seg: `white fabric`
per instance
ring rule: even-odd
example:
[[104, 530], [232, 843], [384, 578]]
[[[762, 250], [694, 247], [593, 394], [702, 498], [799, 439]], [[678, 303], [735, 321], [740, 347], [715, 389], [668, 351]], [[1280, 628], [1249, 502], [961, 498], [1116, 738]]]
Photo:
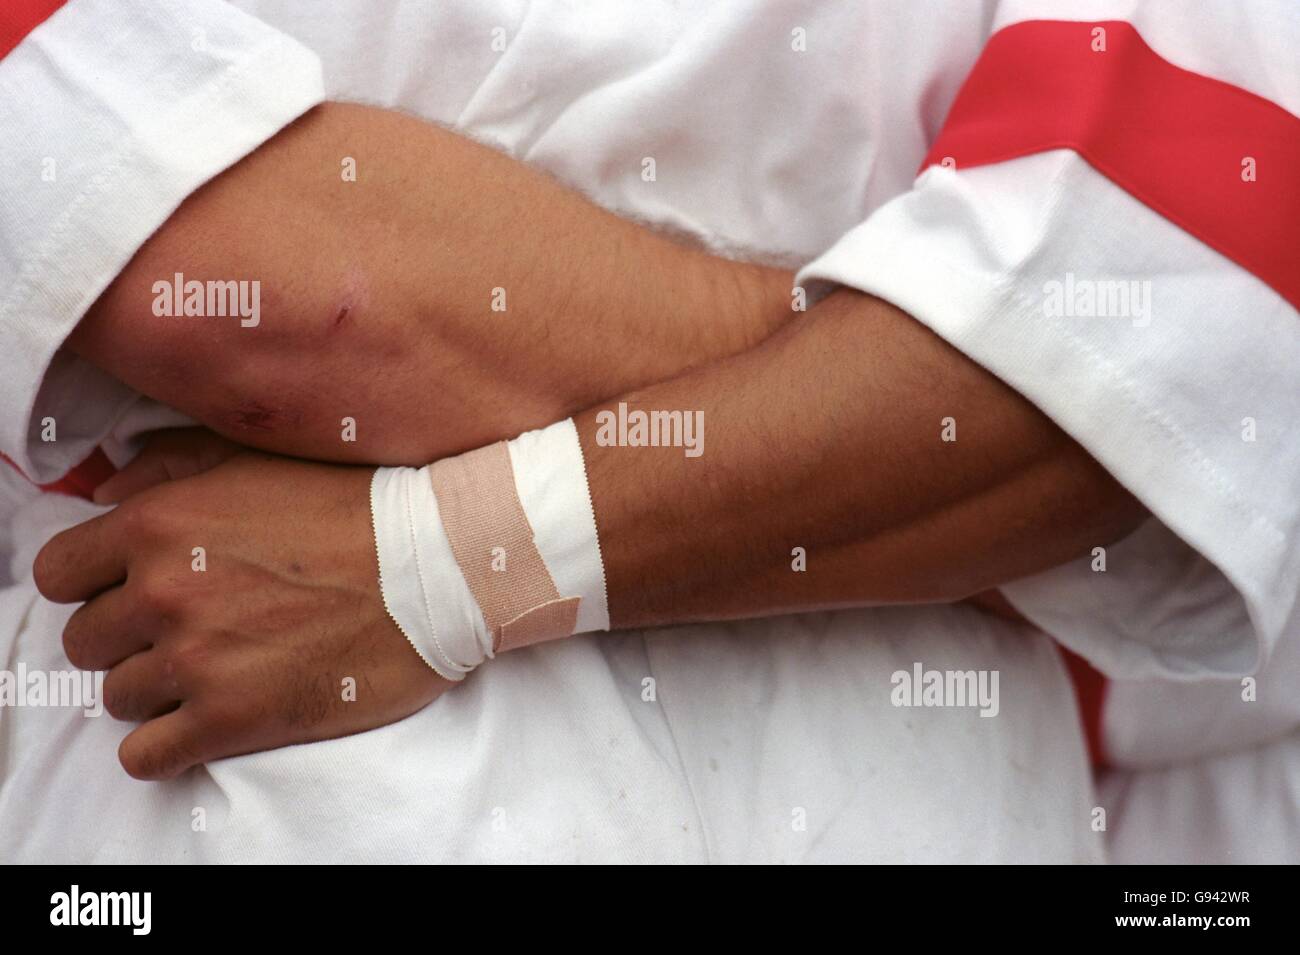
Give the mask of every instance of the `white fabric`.
[[[1042, 637], [959, 607], [871, 610], [586, 637], [503, 655], [413, 718], [367, 734], [216, 762], [169, 784], [135, 783], [116, 766], [115, 747], [129, 726], [60, 709], [0, 712], [0, 856], [8, 861], [356, 860], [791, 861], [870, 860], [1097, 861], [1103, 849], [1088, 825], [1092, 796], [1067, 682], [1054, 651]], [[915, 169], [988, 35], [998, 3], [931, 0], [837, 4], [784, 0], [685, 6], [669, 1], [589, 5], [521, 0], [341, 0], [327, 17], [300, 2], [243, 0], [237, 5], [321, 55], [328, 96], [400, 107], [493, 143], [584, 190], [602, 205], [715, 247], [791, 264], [809, 260], [912, 184]], [[134, 44], [150, 56], [176, 52], [198, 18], [219, 17], [236, 34], [246, 19], [217, 2], [130, 6], [78, 0], [37, 31], [86, 49], [45, 68], [69, 79], [46, 82], [37, 136], [65, 136], [62, 154], [96, 158], [134, 136], [123, 129], [103, 140], [72, 108], [104, 76], [120, 77], [97, 113], [109, 118], [195, 95], [192, 78], [178, 67], [129, 84], [122, 62], [91, 71], [97, 39], [181, 11], [167, 37]], [[25, 447], [42, 357], [55, 352], [77, 316], [68, 308], [4, 323], [31, 341], [0, 356], [0, 406], [24, 421], [0, 431], [0, 450], [33, 458], [56, 454], [40, 476], [57, 474], [95, 444], [129, 402], [75, 363], [47, 375], [43, 401], [61, 402], [59, 447]], [[0, 591], [0, 660], [66, 668], [57, 636], [70, 610], [38, 600], [29, 563], [46, 538], [99, 510], [74, 499], [39, 494], [9, 474], [0, 483], [14, 584]], [[897, 709], [889, 703], [889, 673], [925, 666], [1001, 671], [1001, 714], [993, 720], [959, 709]], [[1271, 20], [1284, 8], [1252, 5], [1237, 14], [1218, 2], [1214, 13], [1264, 24], [1265, 30], [1196, 30], [1209, 16], [1168, 16], [1171, 39], [1210, 33], [1208, 61], [1285, 81], [1292, 73], [1267, 55], [1284, 42]], [[111, 263], [92, 249], [71, 248], [64, 266], [80, 273], [41, 277], [75, 302], [89, 302], [138, 242], [111, 227], [103, 238], [122, 254]], [[207, 109], [204, 124], [247, 122], [269, 136], [261, 105], [311, 81], [266, 68], [249, 76], [262, 84], [238, 117]], [[144, 144], [154, 152], [175, 145], [209, 177], [237, 156], [208, 140]], [[64, 208], [49, 204], [11, 218], [5, 188], [2, 233], [38, 235]], [[147, 218], [155, 229], [190, 187], [178, 181]], [[94, 232], [107, 198], [76, 207], [75, 226]], [[92, 28], [74, 36], [68, 11], [83, 10]], [[17, 61], [33, 38], [0, 63], [0, 84]], [[0, 145], [7, 166], [19, 147], [7, 137]], [[655, 181], [641, 178], [645, 157], [656, 159]], [[804, 31], [806, 52], [792, 49], [793, 30]], [[85, 436], [79, 448], [63, 444], [63, 433]], [[194, 809], [204, 809], [205, 829], [194, 830]]]
[[[298, 42], [217, 0], [177, 0], [164, 4], [79, 0], [61, 7], [0, 62], [0, 129], [4, 129], [4, 165], [15, 177], [3, 189], [3, 227], [0, 231], [0, 324], [4, 337], [4, 374], [0, 376], [0, 448], [36, 482], [54, 481], [88, 455], [138, 399], [134, 392], [59, 348], [82, 315], [153, 231], [199, 185], [239, 159], [324, 97], [318, 59]], [[40, 441], [41, 421], [55, 418], [57, 442]]]
[[1103, 722], [1105, 746], [1109, 764], [1127, 769], [1159, 769], [1269, 744], [1300, 729], [1300, 640], [1292, 638], [1281, 641], [1267, 666], [1257, 676], [1207, 680], [1193, 683], [1158, 680], [1116, 680], [1108, 684]]
[[1098, 804], [1107, 810], [1107, 844], [1111, 862], [1118, 864], [1267, 864], [1296, 865], [1300, 860], [1300, 729], [1270, 742], [1155, 769], [1113, 771], [1102, 777]]
[[[803, 276], [836, 279], [893, 300], [1032, 399], [1121, 479], [1157, 515], [1136, 533], [1107, 549], [1105, 573], [1084, 559], [1003, 589], [1023, 613], [1117, 679], [1108, 688], [1103, 720], [1106, 752], [1119, 769], [1107, 776], [1102, 803], [1110, 813], [1109, 849], [1116, 862], [1293, 861], [1300, 857], [1300, 821], [1295, 811], [1300, 752], [1292, 735], [1300, 725], [1295, 699], [1300, 633], [1296, 601], [1300, 573], [1300, 445], [1287, 437], [1299, 409], [1300, 328], [1295, 311], [1270, 289], [1113, 186], [1071, 153], [1061, 152], [956, 173], [936, 168], [806, 269]], [[996, 27], [1028, 14], [1079, 19], [1129, 18], [1158, 52], [1181, 66], [1234, 82], [1300, 113], [1300, 74], [1285, 65], [1300, 36], [1298, 8], [1286, 4], [1202, 5], [1190, 19], [1123, 2], [1091, 5], [1004, 3], [995, 20]], [[1067, 276], [1151, 281], [1151, 320], [1047, 318], [1043, 308], [1047, 283]], [[1243, 681], [1235, 676], [1258, 671], [1255, 701], [1243, 700]], [[1236, 55], [1233, 45], [1244, 32], [1252, 37], [1253, 54]], [[1254, 444], [1241, 440], [1245, 417], [1258, 421]], [[1202, 29], [1208, 15], [1221, 29]]]
[[[0, 716], [0, 857], [11, 863], [400, 862], [1096, 862], [1105, 844], [1086, 824], [1093, 799], [1067, 687], [1055, 650], [1036, 635], [962, 607], [856, 611], [583, 637], [502, 655], [413, 717], [365, 734], [214, 762], [168, 783], [141, 783], [124, 776], [115, 749], [132, 726], [72, 709], [16, 709]], [[986, 720], [973, 709], [900, 709], [889, 704], [890, 674], [920, 661], [939, 668], [1000, 668], [1001, 714]], [[50, 605], [25, 586], [0, 590], [0, 619], [23, 621], [2, 667], [66, 667], [57, 636], [71, 608]], [[43, 532], [100, 511], [83, 502], [46, 496], [32, 502], [23, 530]]]
[[1292, 636], [1280, 642], [1267, 667], [1254, 678], [1221, 679], [1192, 683], [1157, 680], [1115, 680], [1108, 685], [1103, 718], [1105, 749], [1112, 768], [1102, 779], [1099, 803], [1109, 814], [1107, 841], [1111, 861], [1123, 864], [1267, 863], [1294, 864], [1300, 861], [1300, 694], [1300, 642]]
[[[1092, 571], [1090, 556], [1003, 589], [1024, 614], [1113, 677], [1194, 677], [1251, 672], [1284, 633], [1296, 633], [1296, 597], [1300, 582], [1300, 444], [1287, 438], [1288, 423], [1300, 417], [1300, 325], [1295, 310], [1268, 287], [1115, 186], [1070, 151], [1055, 151], [964, 171], [930, 168], [911, 192], [889, 203], [802, 272], [798, 281], [827, 278], [871, 292], [897, 304], [1029, 397], [1134, 493], [1161, 522], [1108, 549], [1105, 573]], [[1091, 279], [1151, 282], [1151, 318], [1051, 317], [1045, 313], [1046, 285], [1079, 271]], [[1257, 441], [1243, 442], [1241, 418], [1258, 420]]]

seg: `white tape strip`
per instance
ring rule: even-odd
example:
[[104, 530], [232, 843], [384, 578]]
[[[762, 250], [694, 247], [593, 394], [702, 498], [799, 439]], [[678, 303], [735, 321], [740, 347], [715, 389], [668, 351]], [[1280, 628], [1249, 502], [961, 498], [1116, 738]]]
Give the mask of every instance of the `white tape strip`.
[[447, 679], [459, 680], [491, 654], [491, 640], [483, 617], [459, 570], [439, 516], [427, 469], [379, 468], [372, 479], [371, 502], [378, 557], [381, 593], [391, 617], [426, 663]]
[[597, 529], [582, 452], [573, 420], [567, 419], [544, 429], [528, 432], [508, 443], [518, 495], [534, 532], [534, 540], [560, 593], [581, 597], [575, 633], [609, 630], [608, 600]]
[[[442, 523], [428, 468], [378, 468], [372, 480], [371, 501], [382, 595], [390, 615], [425, 662], [447, 679], [458, 680], [492, 655], [492, 635], [456, 560]], [[560, 594], [581, 597], [575, 633], [609, 629], [608, 603], [598, 537], [580, 444], [571, 419], [540, 430], [527, 433], [507, 444], [517, 492], [533, 532], [535, 544]]]

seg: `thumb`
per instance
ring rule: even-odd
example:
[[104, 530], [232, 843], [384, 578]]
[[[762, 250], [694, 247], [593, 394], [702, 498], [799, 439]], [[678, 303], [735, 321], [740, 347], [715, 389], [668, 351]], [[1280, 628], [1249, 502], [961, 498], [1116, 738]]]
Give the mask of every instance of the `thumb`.
[[98, 486], [92, 495], [96, 504], [116, 504], [132, 496], [164, 482], [185, 478], [207, 471], [241, 451], [239, 445], [202, 428], [185, 428], [159, 432], [149, 439], [144, 449], [121, 470]]

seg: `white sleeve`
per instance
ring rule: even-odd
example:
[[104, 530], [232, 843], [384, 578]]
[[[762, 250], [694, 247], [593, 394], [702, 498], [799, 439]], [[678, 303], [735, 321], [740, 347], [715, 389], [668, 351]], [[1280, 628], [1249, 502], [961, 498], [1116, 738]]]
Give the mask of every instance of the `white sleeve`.
[[[80, 318], [139, 248], [193, 190], [246, 155], [324, 97], [319, 59], [301, 45], [221, 0], [168, 0], [164, 2], [77, 0], [60, 8], [0, 61], [0, 163], [7, 172], [0, 191], [0, 450], [37, 482], [56, 480], [93, 450], [137, 396], [122, 384], [59, 349]], [[55, 419], [57, 441], [41, 441], [41, 421]]]
[[[1293, 435], [1300, 416], [1300, 318], [1273, 289], [1148, 208], [1069, 151], [1058, 150], [959, 171], [933, 166], [918, 179], [912, 191], [886, 204], [800, 273], [797, 282], [824, 280], [855, 287], [893, 302], [1029, 398], [1145, 504], [1155, 518], [1128, 539], [1106, 549], [1104, 573], [1090, 557], [1009, 585], [1003, 591], [1022, 613], [1112, 677], [1189, 679], [1252, 672], [1283, 634], [1297, 635], [1296, 599], [1300, 578], [1300, 444]], [[1138, 282], [1127, 314], [1110, 318], [1058, 315], [1050, 303], [1073, 283]]]
[[1191, 683], [1162, 680], [1115, 680], [1107, 686], [1102, 722], [1107, 763], [1115, 768], [1150, 769], [1265, 746], [1300, 729], [1300, 644], [1296, 639], [1281, 639], [1266, 666], [1251, 681], [1240, 677]]

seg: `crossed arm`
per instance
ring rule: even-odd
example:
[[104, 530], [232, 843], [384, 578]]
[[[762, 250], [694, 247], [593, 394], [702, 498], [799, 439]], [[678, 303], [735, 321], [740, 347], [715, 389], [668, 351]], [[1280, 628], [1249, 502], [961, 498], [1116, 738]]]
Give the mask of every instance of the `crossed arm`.
[[[848, 605], [955, 601], [1059, 564], [1124, 536], [1142, 520], [1143, 508], [1080, 447], [1024, 398], [903, 312], [874, 297], [840, 290], [796, 322], [748, 352], [622, 397], [632, 407], [701, 409], [708, 426], [707, 452], [689, 459], [678, 448], [616, 448], [595, 442], [597, 407], [577, 416], [597, 516], [613, 620], [620, 626], [660, 625], [688, 620], [729, 619]], [[804, 549], [808, 571], [793, 574], [790, 560], [795, 547]], [[943, 421], [955, 422], [956, 440], [942, 441]]]
[[[331, 103], [317, 108], [191, 196], [140, 251], [87, 314], [67, 343], [71, 349], [142, 393], [182, 410], [220, 434], [251, 447], [318, 460], [374, 464], [421, 464], [557, 421], [600, 400], [756, 344], [790, 316], [790, 273], [710, 256], [608, 213], [531, 168], [479, 144], [398, 112]], [[261, 322], [251, 329], [230, 318], [158, 318], [151, 313], [153, 283], [179, 272], [188, 280], [257, 280], [261, 289]], [[356, 442], [340, 441], [340, 419], [356, 419]], [[340, 163], [346, 156], [356, 160], [356, 181], [343, 180]]]
[[[888, 303], [845, 290], [789, 321], [789, 275], [706, 257], [604, 213], [519, 165], [441, 131], [378, 111], [336, 108], [309, 118], [198, 193], [150, 242], [77, 330], [72, 347], [138, 389], [185, 410], [222, 434], [269, 451], [335, 461], [421, 464], [576, 412], [602, 544], [613, 625], [623, 627], [877, 602], [951, 600], [1052, 565], [1121, 536], [1142, 519], [1141, 507], [1078, 446], [1020, 396]], [[353, 732], [409, 714], [446, 688], [402, 642], [378, 600], [362, 470], [243, 455], [199, 476], [157, 487], [52, 541], [37, 559], [37, 583], [52, 600], [92, 600], [72, 616], [64, 640], [74, 664], [109, 669], [105, 704], [115, 716], [149, 721], [123, 742], [123, 765], [142, 778], [165, 776], [214, 757]], [[178, 270], [195, 279], [265, 276], [262, 326], [156, 324], [144, 298], [152, 281]], [[679, 448], [606, 448], [594, 442], [595, 414], [609, 398], [635, 407], [701, 410], [708, 425], [707, 453], [688, 459]], [[337, 156], [354, 154], [374, 176], [365, 199], [335, 184]], [[359, 704], [339, 705], [336, 685], [346, 675], [372, 690]], [[253, 227], [258, 243], [224, 249], [220, 235]], [[189, 574], [188, 557], [196, 543], [207, 547], [209, 571]], [[340, 416], [357, 419], [359, 442], [339, 441]], [[790, 573], [791, 548], [808, 552], [808, 573]], [[940, 441], [942, 418], [957, 419], [958, 441]], [[489, 310], [492, 288], [506, 288], [506, 312]]]

